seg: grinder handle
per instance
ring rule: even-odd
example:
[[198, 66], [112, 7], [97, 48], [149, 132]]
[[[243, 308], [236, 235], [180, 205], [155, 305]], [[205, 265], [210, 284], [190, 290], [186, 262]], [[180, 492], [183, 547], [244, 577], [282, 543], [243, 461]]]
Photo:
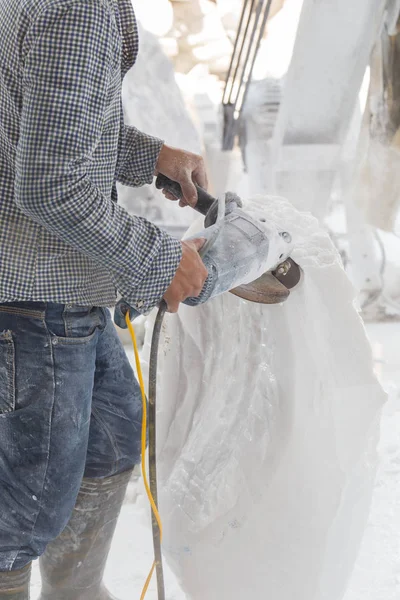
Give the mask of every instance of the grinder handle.
[[[218, 201], [201, 187], [194, 183], [197, 191], [198, 199], [196, 204], [193, 208], [201, 214], [206, 215], [213, 204]], [[164, 175], [160, 174], [157, 177], [155, 185], [156, 185], [157, 189], [163, 189], [175, 196], [179, 201], [183, 196], [180, 184], [170, 179]]]

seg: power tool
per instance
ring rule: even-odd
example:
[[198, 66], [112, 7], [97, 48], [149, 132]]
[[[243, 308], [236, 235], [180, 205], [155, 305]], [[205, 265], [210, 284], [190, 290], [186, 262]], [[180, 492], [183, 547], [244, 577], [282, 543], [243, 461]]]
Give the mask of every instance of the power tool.
[[[293, 247], [292, 238], [289, 232], [279, 230], [263, 217], [257, 218], [243, 210], [242, 202], [237, 195], [229, 192], [225, 195], [225, 199], [217, 199], [196, 184], [198, 199], [194, 210], [205, 216], [203, 230], [196, 234], [196, 238], [206, 238], [206, 243], [199, 252], [208, 271], [208, 276], [199, 297], [186, 299], [184, 303], [193, 306], [203, 303], [215, 296], [228, 291], [244, 299], [257, 303], [272, 304], [285, 301], [294, 287], [298, 284], [301, 278], [301, 270], [298, 264], [289, 257]], [[129, 311], [131, 319], [140, 314], [123, 299], [116, 305], [114, 316], [115, 323], [122, 328], [126, 328], [125, 314]], [[156, 188], [165, 190], [180, 200], [183, 196], [180, 185], [163, 175], [157, 175]]]

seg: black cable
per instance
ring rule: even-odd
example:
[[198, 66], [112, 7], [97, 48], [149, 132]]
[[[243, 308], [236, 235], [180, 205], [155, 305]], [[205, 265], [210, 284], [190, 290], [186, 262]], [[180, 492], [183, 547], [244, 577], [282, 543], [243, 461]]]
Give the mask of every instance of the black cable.
[[[156, 318], [153, 331], [151, 344], [149, 370], [149, 469], [150, 489], [155, 503], [158, 509], [157, 486], [156, 444], [156, 402], [157, 380], [157, 371], [158, 353], [160, 336], [163, 319], [167, 308], [167, 303], [163, 300], [160, 305]], [[152, 510], [152, 522], [153, 540], [158, 592], [158, 600], [165, 600], [165, 590], [161, 546], [161, 538], [159, 526]]]

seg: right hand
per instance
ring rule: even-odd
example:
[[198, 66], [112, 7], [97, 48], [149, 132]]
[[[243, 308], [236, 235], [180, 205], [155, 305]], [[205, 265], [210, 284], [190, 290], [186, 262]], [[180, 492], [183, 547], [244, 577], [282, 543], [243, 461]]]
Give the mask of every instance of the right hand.
[[[160, 173], [179, 183], [182, 190], [183, 196], [179, 203], [182, 207], [189, 205], [195, 207], [197, 201], [197, 191], [194, 182], [206, 190], [208, 185], [207, 177], [203, 158], [199, 155], [180, 149], [171, 147], [164, 144], [161, 149], [157, 162], [156, 169], [156, 175]], [[167, 192], [163, 191], [164, 195], [170, 200], [176, 200], [176, 197]]]
[[197, 297], [201, 292], [208, 275], [208, 272], [198, 252], [202, 247], [206, 240], [203, 238], [199, 238], [188, 241], [182, 241], [182, 257], [175, 275], [170, 285], [165, 293], [164, 298], [168, 306], [168, 312], [178, 312], [179, 304], [189, 297]]

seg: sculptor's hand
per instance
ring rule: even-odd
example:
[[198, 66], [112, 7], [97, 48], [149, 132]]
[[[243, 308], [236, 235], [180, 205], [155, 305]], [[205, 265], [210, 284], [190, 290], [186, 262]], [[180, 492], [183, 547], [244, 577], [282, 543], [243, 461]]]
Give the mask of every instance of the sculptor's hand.
[[[156, 166], [156, 174], [160, 173], [179, 183], [182, 189], [183, 194], [183, 198], [180, 202], [180, 206], [184, 206], [189, 205], [195, 207], [197, 200], [197, 192], [193, 182], [207, 190], [208, 183], [203, 158], [190, 152], [168, 146], [164, 144], [161, 149]], [[174, 196], [164, 191], [164, 195], [171, 200], [177, 200]]]
[[190, 297], [196, 297], [200, 294], [208, 274], [208, 272], [198, 252], [205, 243], [205, 238], [200, 238], [188, 241], [182, 241], [182, 258], [176, 273], [171, 283], [164, 296], [164, 300], [167, 302], [169, 312], [177, 312], [180, 303]]

